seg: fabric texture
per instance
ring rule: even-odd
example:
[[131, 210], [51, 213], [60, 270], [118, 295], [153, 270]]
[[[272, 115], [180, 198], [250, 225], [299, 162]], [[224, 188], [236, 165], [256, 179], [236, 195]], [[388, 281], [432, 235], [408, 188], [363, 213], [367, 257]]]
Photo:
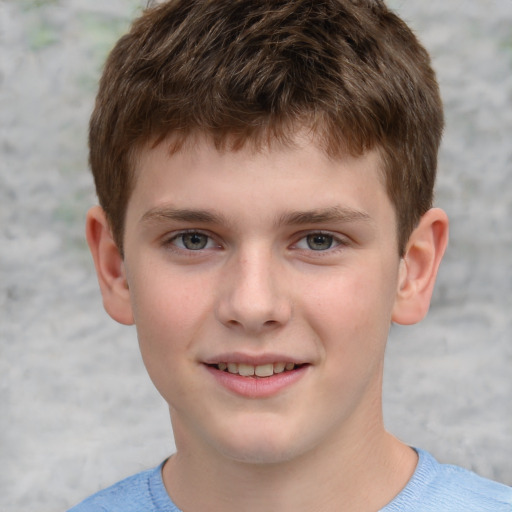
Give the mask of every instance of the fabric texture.
[[383, 508], [380, 512], [512, 512], [512, 488], [481, 477], [474, 473], [460, 467], [439, 463], [427, 452], [416, 449], [419, 455], [419, 460], [415, 472], [406, 486], [390, 504]]
[[[406, 486], [393, 501], [383, 508], [380, 512], [512, 512], [512, 488], [483, 478], [465, 469], [455, 466], [440, 464], [426, 451], [416, 450], [419, 456], [418, 464], [414, 474]], [[156, 468], [144, 471], [126, 479], [90, 497], [72, 509], [67, 512], [181, 512], [172, 501], [166, 492], [162, 479], [162, 464]]]
[[182, 512], [173, 503], [167, 493], [162, 480], [162, 463], [156, 468], [144, 471], [123, 480], [91, 496], [78, 505], [67, 512]]

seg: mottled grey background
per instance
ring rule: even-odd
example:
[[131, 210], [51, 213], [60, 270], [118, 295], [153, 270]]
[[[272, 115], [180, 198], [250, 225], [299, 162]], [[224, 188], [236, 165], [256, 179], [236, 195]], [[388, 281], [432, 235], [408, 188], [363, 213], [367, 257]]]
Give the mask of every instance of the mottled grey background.
[[[90, 493], [125, 476], [160, 462], [174, 448], [166, 408], [149, 381], [139, 358], [134, 330], [116, 325], [103, 312], [93, 270], [83, 238], [84, 213], [95, 200], [87, 167], [86, 127], [101, 66], [107, 52], [145, 2], [141, 0], [0, 0], [0, 510], [41, 512], [64, 510]], [[446, 105], [447, 127], [441, 155], [437, 204], [447, 210], [452, 220], [451, 245], [442, 268], [431, 313], [420, 326], [391, 329], [385, 388], [385, 410], [388, 427], [409, 443], [431, 450], [440, 460], [459, 464], [512, 485], [512, 57], [512, 0], [392, 0], [390, 4], [408, 20], [433, 55]]]

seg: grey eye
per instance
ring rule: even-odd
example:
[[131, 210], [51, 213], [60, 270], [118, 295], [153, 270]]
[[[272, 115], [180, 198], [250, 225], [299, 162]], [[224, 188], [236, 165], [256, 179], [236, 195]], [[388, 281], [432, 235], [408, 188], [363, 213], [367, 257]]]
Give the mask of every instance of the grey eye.
[[315, 251], [321, 251], [330, 249], [333, 245], [334, 239], [332, 235], [317, 233], [315, 234], [311, 234], [306, 237], [306, 240], [308, 248]]
[[200, 250], [205, 249], [207, 245], [209, 240], [209, 236], [199, 233], [186, 233], [179, 236], [177, 240], [180, 240], [182, 245], [185, 249], [192, 250]]

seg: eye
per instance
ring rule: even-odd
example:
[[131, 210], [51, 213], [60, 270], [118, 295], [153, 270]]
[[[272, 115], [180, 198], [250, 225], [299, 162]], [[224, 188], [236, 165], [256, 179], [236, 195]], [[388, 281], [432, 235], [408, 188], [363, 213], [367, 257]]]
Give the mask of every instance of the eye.
[[297, 248], [305, 250], [320, 251], [326, 251], [335, 247], [341, 244], [341, 241], [332, 235], [325, 233], [311, 233], [299, 240], [299, 241], [296, 245]]
[[209, 236], [200, 232], [185, 232], [177, 235], [172, 238], [169, 242], [181, 249], [192, 251], [198, 251], [216, 246], [216, 245]]

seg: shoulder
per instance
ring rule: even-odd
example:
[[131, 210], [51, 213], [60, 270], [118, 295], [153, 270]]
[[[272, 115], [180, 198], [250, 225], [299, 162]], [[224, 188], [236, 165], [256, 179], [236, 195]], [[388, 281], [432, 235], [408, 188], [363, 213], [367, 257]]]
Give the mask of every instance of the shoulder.
[[[479, 506], [478, 510], [481, 511], [487, 510], [512, 512], [512, 488], [507, 486], [482, 477], [470, 471], [456, 466], [440, 464], [440, 471], [435, 482], [441, 495], [446, 490], [454, 495], [460, 496], [461, 503], [465, 497], [469, 505], [474, 503]], [[488, 508], [482, 508], [487, 505]]]
[[171, 501], [165, 489], [161, 475], [161, 466], [135, 474], [91, 496], [67, 512], [138, 512], [142, 510], [149, 512], [180, 512]]
[[419, 462], [415, 473], [403, 491], [381, 512], [391, 512], [407, 510], [417, 510], [423, 512], [512, 512], [512, 488], [496, 482], [483, 478], [472, 472], [457, 466], [438, 463], [429, 453], [418, 449]]

